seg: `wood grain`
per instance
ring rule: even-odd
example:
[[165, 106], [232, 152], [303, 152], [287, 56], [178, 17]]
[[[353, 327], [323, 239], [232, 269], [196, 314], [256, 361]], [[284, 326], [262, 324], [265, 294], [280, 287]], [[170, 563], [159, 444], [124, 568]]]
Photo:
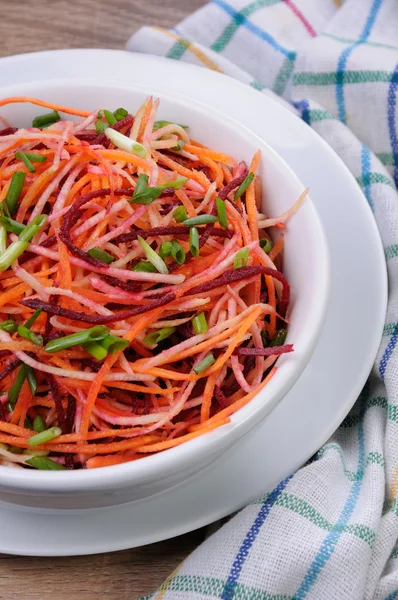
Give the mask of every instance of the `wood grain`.
[[[203, 539], [204, 531], [198, 531], [178, 538], [139, 549], [95, 556], [60, 558], [31, 558], [0, 555], [0, 600], [134, 600], [155, 590], [169, 574]], [[123, 48], [129, 36], [142, 25], [172, 26], [189, 14], [205, 4], [205, 0], [102, 0], [0, 0], [2, 16], [0, 22], [0, 56], [44, 50], [85, 47], [110, 48]]]

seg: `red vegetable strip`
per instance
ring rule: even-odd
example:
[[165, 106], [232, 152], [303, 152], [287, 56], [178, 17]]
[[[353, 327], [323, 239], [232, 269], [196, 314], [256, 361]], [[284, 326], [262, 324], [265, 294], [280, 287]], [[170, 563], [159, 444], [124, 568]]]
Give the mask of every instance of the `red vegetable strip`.
[[267, 356], [280, 355], [286, 353], [294, 351], [293, 344], [286, 344], [282, 346], [267, 347], [265, 348], [257, 348], [239, 347], [234, 350], [234, 355], [243, 356]]

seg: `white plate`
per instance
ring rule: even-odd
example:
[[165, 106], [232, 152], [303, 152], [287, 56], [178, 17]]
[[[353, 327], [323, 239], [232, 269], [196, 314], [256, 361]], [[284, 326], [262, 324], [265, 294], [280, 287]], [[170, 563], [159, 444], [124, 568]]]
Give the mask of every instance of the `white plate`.
[[[185, 533], [231, 513], [271, 488], [306, 461], [328, 438], [341, 422], [355, 401], [372, 366], [382, 334], [387, 300], [387, 281], [383, 250], [373, 216], [355, 180], [334, 152], [306, 125], [279, 103], [237, 81], [199, 67], [155, 57], [108, 50], [69, 50], [23, 55], [0, 60], [0, 79], [4, 86], [38, 79], [85, 78], [104, 80], [111, 72], [113, 81], [129, 83], [133, 80], [147, 86], [156, 81], [156, 88], [170, 89], [218, 108], [252, 129], [279, 152], [310, 190], [321, 217], [330, 248], [332, 287], [327, 319], [317, 347], [309, 364], [293, 388], [264, 422], [216, 460], [212, 465], [182, 485], [155, 497], [112, 508], [83, 511], [47, 511], [19, 508], [4, 504], [0, 506], [1, 537], [0, 552], [13, 554], [46, 556], [88, 554], [117, 550], [147, 544]], [[348, 264], [345, 249], [349, 245], [354, 248]], [[344, 209], [344, 221], [339, 217]]]

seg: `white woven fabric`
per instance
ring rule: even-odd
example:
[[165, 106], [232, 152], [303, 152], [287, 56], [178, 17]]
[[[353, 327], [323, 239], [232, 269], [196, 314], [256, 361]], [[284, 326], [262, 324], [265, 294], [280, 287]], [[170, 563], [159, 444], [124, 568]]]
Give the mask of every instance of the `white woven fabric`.
[[369, 381], [353, 410], [329, 441], [308, 464], [262, 499], [247, 507], [197, 549], [151, 598], [170, 600], [349, 600], [365, 599], [392, 600], [398, 597], [398, 353], [396, 346], [398, 339], [398, 109], [398, 0], [314, 0], [229, 0], [215, 0], [184, 21], [173, 32], [144, 28], [130, 39], [128, 48], [203, 65], [227, 73], [267, 93], [271, 90], [293, 104], [300, 114], [340, 155], [361, 186], [373, 211], [382, 236], [390, 278], [389, 308], [381, 346]]

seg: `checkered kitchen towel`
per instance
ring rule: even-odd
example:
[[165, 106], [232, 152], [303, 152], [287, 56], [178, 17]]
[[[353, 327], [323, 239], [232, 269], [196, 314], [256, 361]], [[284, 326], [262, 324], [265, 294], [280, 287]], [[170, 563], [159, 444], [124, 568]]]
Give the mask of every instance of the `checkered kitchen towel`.
[[172, 31], [144, 28], [129, 40], [128, 48], [203, 65], [229, 74], [260, 90], [271, 90], [293, 104], [303, 117], [340, 155], [356, 178], [373, 210], [383, 239], [390, 280], [390, 300], [382, 343], [369, 381], [353, 410], [333, 436], [312, 461], [268, 494], [243, 510], [194, 552], [151, 598], [167, 600], [315, 600], [398, 599], [398, 329], [398, 0], [286, 0], [215, 0], [181, 23]]

